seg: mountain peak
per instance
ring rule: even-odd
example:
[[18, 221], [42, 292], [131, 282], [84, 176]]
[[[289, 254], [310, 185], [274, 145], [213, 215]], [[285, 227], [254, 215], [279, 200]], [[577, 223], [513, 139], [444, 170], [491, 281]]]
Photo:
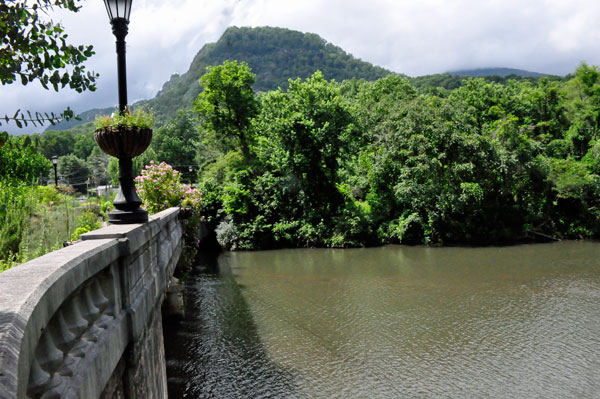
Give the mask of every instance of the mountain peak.
[[518, 69], [502, 67], [490, 67], [486, 68], [482, 68], [463, 70], [454, 71], [448, 72], [450, 75], [461, 76], [477, 77], [492, 76], [499, 76], [504, 77], [514, 75], [514, 76], [539, 78], [540, 77], [548, 76], [550, 75], [541, 73]]
[[286, 87], [289, 79], [310, 77], [316, 70], [321, 70], [325, 78], [339, 81], [353, 78], [369, 80], [376, 80], [393, 72], [355, 58], [338, 47], [328, 42], [316, 34], [296, 31], [284, 28], [268, 27], [233, 27], [228, 28], [217, 42], [206, 44], [194, 58], [188, 71], [181, 75], [173, 75], [163, 86], [154, 99], [144, 102], [144, 106], [151, 108], [159, 120], [174, 116], [174, 110], [190, 107], [193, 101], [201, 91], [199, 80], [208, 66], [221, 64], [225, 61], [245, 61], [256, 76], [254, 87], [255, 91], [266, 91]]

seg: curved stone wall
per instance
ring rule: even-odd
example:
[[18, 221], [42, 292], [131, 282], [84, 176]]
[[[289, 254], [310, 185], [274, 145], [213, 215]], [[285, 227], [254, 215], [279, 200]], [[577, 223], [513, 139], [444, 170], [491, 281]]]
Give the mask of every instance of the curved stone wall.
[[182, 249], [182, 229], [178, 218], [179, 208], [172, 208], [151, 217], [148, 223], [132, 225], [113, 225], [83, 235], [81, 242], [43, 256], [0, 274], [0, 399], [103, 398], [166, 398], [166, 377], [160, 307]]

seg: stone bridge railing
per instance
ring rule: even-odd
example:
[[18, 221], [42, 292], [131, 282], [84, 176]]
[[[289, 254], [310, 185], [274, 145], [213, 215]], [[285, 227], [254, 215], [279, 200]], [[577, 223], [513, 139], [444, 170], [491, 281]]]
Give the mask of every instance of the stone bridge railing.
[[148, 223], [131, 225], [112, 225], [83, 235], [81, 242], [43, 256], [0, 274], [0, 399], [109, 398], [165, 398], [167, 394], [161, 311], [161, 305], [182, 248], [182, 229], [178, 216], [179, 208], [172, 208], [153, 216]]

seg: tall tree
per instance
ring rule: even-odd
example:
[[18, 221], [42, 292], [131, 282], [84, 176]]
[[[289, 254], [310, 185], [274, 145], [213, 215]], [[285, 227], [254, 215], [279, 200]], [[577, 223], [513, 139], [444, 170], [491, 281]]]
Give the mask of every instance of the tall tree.
[[349, 146], [349, 137], [353, 137], [353, 118], [342, 102], [339, 89], [334, 82], [327, 82], [321, 72], [317, 71], [313, 76], [303, 81], [299, 79], [289, 81], [289, 89], [286, 93], [280, 89], [269, 93], [263, 97], [261, 113], [256, 122], [257, 130], [265, 134], [257, 154], [272, 170], [279, 170], [284, 174], [292, 174], [307, 198], [307, 206], [311, 211], [322, 210], [319, 218], [328, 213], [332, 215], [342, 201], [340, 194], [336, 188], [338, 164]]
[[198, 97], [194, 104], [195, 109], [199, 114], [202, 125], [214, 134], [216, 140], [225, 152], [235, 146], [240, 149], [245, 158], [249, 158], [251, 137], [249, 129], [251, 120], [256, 114], [258, 110], [257, 103], [252, 86], [255, 76], [245, 62], [239, 63], [235, 61], [226, 61], [221, 65], [208, 68], [209, 72], [202, 76], [201, 80], [204, 90]]

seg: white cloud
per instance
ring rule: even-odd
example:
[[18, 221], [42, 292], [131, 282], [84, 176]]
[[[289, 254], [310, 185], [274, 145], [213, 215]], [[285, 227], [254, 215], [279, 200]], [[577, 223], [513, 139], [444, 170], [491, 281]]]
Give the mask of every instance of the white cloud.
[[[590, 0], [418, 0], [315, 0], [293, 1], [269, 0], [175, 0], [168, 2], [157, 0], [134, 0], [127, 45], [129, 101], [153, 97], [173, 73], [184, 73], [203, 44], [216, 41], [228, 26], [275, 26], [315, 33], [357, 57], [392, 70], [414, 76], [472, 67], [503, 66], [557, 74], [571, 73], [583, 59], [591, 64], [600, 64], [600, 27], [595, 16], [600, 15], [600, 3]], [[93, 44], [97, 54], [88, 62], [88, 68], [101, 74], [96, 92], [79, 95], [66, 90], [59, 93], [44, 91], [36, 84], [25, 87], [17, 85], [0, 87], [0, 113], [10, 113], [19, 108], [61, 112], [68, 104], [78, 112], [94, 107], [115, 105], [117, 101], [115, 40], [102, 1], [84, 1], [80, 13], [57, 13], [52, 17], [63, 22], [73, 43]]]

